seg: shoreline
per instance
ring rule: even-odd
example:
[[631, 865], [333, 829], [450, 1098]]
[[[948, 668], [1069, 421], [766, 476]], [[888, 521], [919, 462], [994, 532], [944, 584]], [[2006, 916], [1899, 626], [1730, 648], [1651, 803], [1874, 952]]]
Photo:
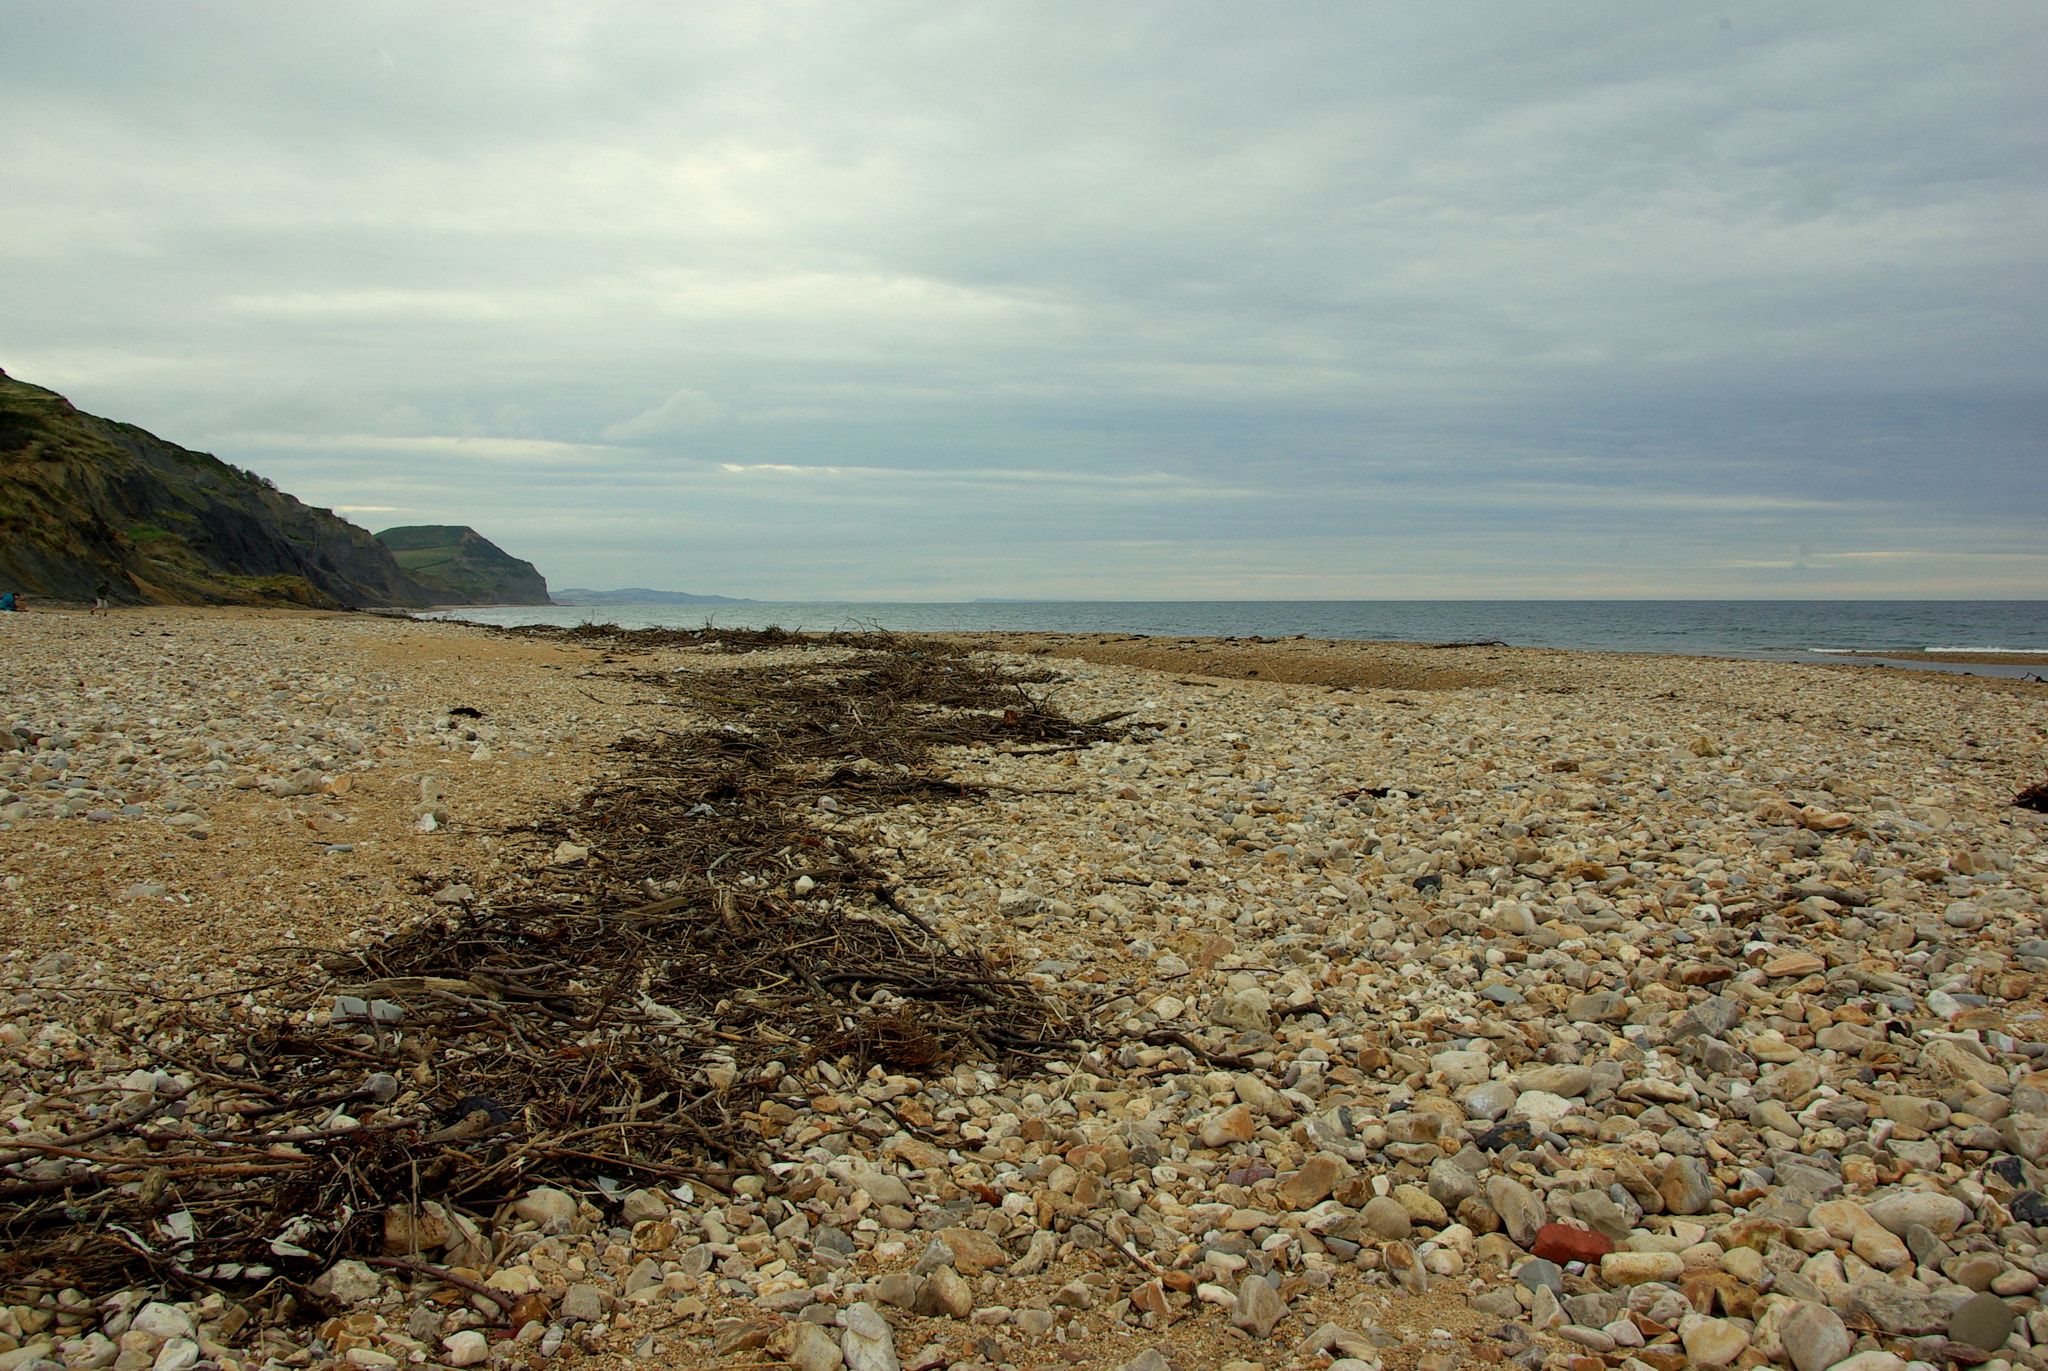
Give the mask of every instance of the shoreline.
[[[917, 1071], [796, 1065], [767, 1083], [709, 1076], [768, 1162], [745, 1189], [602, 1191], [586, 1175], [561, 1180], [574, 1194], [470, 1213], [500, 1244], [444, 1260], [525, 1292], [605, 1371], [653, 1337], [668, 1365], [714, 1366], [720, 1339], [783, 1336], [813, 1307], [850, 1326], [883, 1309], [902, 1357], [942, 1346], [932, 1367], [1045, 1363], [1113, 1371], [1151, 1345], [1185, 1366], [1260, 1354], [1229, 1328], [1236, 1315], [1288, 1346], [1333, 1323], [1392, 1371], [1417, 1371], [1420, 1357], [1570, 1347], [1516, 1292], [1541, 1219], [1615, 1228], [1639, 1257], [1754, 1282], [1730, 1228], [1798, 1203], [1797, 1168], [1831, 1163], [1832, 1184], [1876, 1210], [1893, 1187], [1959, 1196], [2006, 1271], [2032, 1259], [1975, 1198], [1999, 1123], [1942, 1104], [1974, 1070], [1942, 1045], [1965, 1035], [2017, 1115], [2048, 1011], [2033, 945], [2048, 909], [2048, 819], [2009, 803], [2048, 770], [2048, 691], [1995, 678], [1806, 669], [1765, 661], [1534, 649], [941, 634], [1073, 719], [1115, 721], [1101, 742], [940, 745], [924, 772], [944, 793], [869, 803], [829, 764], [802, 784], [845, 788], [803, 810], [820, 846], [875, 866], [907, 914], [1086, 1029], [1041, 1065], [1000, 1066], [971, 1051]], [[325, 969], [483, 909], [600, 892], [607, 831], [594, 803], [629, 781], [676, 785], [650, 747], [759, 734], [752, 710], [776, 690], [830, 674], [850, 648], [504, 634], [455, 621], [231, 607], [24, 617], [0, 675], [29, 751], [9, 755], [11, 804], [80, 806], [79, 818], [5, 817], [0, 1112], [50, 1136], [83, 1127], [55, 1096], [145, 1067], [98, 1005], [195, 1033], [274, 1025], [319, 1038], [349, 980]], [[367, 1268], [353, 1348], [438, 1364], [465, 1322], [499, 1371], [516, 1349], [447, 1284]], [[726, 873], [748, 900], [860, 902], [808, 854], [776, 877], [762, 853]], [[259, 1320], [231, 1333], [194, 1308], [244, 1369], [306, 1347], [312, 1325]], [[1597, 1257], [1566, 1295], [1607, 1301], [1631, 1287]], [[403, 1058], [398, 1109], [438, 1099]], [[1710, 1056], [1686, 1016], [1714, 1015]], [[1724, 1307], [1715, 1331], [1748, 1334]], [[1602, 1209], [1613, 1185], [1635, 1209]]]
[[[965, 628], [908, 626], [890, 631], [914, 635], [985, 637], [994, 640], [1086, 641], [1092, 643], [1145, 642], [1157, 645], [1202, 644], [1209, 648], [1302, 643], [1364, 647], [1394, 651], [1496, 646], [1527, 652], [1577, 652], [1623, 656], [1701, 657], [1720, 660], [1791, 662], [1806, 665], [1858, 665], [1900, 667], [1945, 672], [1957, 665], [1991, 665], [2019, 680], [2029, 674], [2027, 667], [2048, 665], [2048, 652], [1929, 652], [1911, 649], [1728, 648], [1710, 651], [1651, 646], [1632, 648], [1589, 646], [1553, 646], [1487, 642], [1468, 643], [1416, 638], [1331, 638], [1302, 633], [1267, 636], [1256, 634], [1228, 635], [1160, 632], [1140, 633], [1115, 629]], [[559, 606], [555, 608], [606, 611], [625, 609], [673, 609], [669, 606]], [[595, 625], [615, 624], [619, 616], [592, 612], [582, 622]], [[681, 629], [702, 626], [649, 620], [642, 625]], [[459, 615], [466, 609], [494, 608], [456, 606], [432, 612]], [[750, 602], [752, 607], [771, 610], [778, 607], [770, 602]], [[456, 621], [502, 626], [486, 618]], [[787, 606], [812, 610], [819, 606], [806, 603]], [[830, 628], [813, 627], [796, 631], [827, 632]]]

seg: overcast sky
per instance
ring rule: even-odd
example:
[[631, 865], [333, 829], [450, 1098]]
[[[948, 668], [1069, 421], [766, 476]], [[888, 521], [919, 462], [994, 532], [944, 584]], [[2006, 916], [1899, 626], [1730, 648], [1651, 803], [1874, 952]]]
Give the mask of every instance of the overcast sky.
[[2048, 595], [2047, 8], [2034, 3], [1164, 3], [186, 3], [0, 2], [0, 221], [6, 261], [0, 368], [237, 463], [365, 525], [469, 523], [564, 586], [640, 585], [765, 599]]

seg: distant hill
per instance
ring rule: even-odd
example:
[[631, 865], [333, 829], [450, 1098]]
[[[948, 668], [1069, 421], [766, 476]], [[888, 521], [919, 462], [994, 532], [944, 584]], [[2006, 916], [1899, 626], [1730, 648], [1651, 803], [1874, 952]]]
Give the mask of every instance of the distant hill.
[[567, 606], [622, 604], [751, 604], [759, 601], [718, 596], [707, 596], [642, 588], [628, 588], [604, 591], [579, 588], [565, 588], [552, 592], [552, 599], [557, 604]]
[[467, 526], [402, 526], [379, 531], [375, 537], [414, 580], [442, 594], [437, 603], [535, 605], [552, 603], [544, 579], [531, 562], [514, 558]]
[[0, 374], [0, 589], [68, 601], [90, 600], [102, 584], [115, 603], [201, 603], [294, 604], [319, 607], [420, 606], [444, 602], [439, 591], [411, 577], [370, 533], [325, 509], [309, 507], [256, 474], [165, 441], [138, 427], [83, 413], [59, 394]]

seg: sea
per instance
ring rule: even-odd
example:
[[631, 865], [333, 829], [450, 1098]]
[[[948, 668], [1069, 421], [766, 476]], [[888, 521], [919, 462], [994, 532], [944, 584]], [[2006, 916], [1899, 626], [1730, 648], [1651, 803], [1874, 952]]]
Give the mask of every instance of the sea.
[[767, 602], [471, 607], [441, 611], [436, 616], [497, 625], [610, 623], [625, 627], [768, 627], [812, 631], [879, 629], [899, 632], [994, 631], [1236, 638], [1304, 636], [1323, 639], [1431, 642], [1499, 642], [1518, 647], [1732, 657], [1820, 663], [1851, 661], [1862, 665], [2026, 678], [2048, 676], [2048, 666], [2031, 663], [1943, 663], [1888, 657], [1891, 652], [1936, 652], [2006, 655], [2048, 653], [2048, 600], [1624, 600], [986, 601], [968, 602]]

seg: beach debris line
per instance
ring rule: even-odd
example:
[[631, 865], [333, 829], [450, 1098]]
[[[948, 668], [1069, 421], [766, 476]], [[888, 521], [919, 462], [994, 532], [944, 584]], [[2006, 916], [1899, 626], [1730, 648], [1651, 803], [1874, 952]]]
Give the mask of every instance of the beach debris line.
[[1104, 723], [1079, 724], [1032, 696], [1021, 679], [928, 644], [883, 637], [819, 662], [703, 673], [620, 671], [611, 679], [691, 698], [713, 725], [621, 739], [627, 772], [506, 840], [532, 863], [496, 890], [449, 884], [441, 915], [304, 967], [306, 986], [257, 1024], [216, 1002], [142, 1006], [118, 1028], [137, 1069], [109, 1087], [122, 1110], [92, 1130], [18, 1143], [0, 1155], [0, 1277], [98, 1291], [144, 1279], [176, 1289], [300, 1290], [341, 1259], [363, 1259], [445, 1282], [451, 1269], [489, 1267], [491, 1211], [548, 1180], [588, 1195], [683, 1183], [722, 1192], [772, 1176], [759, 1111], [785, 1093], [794, 1104], [872, 1067], [921, 1073], [955, 1063], [1021, 1064], [1074, 1049], [1078, 1024], [971, 947], [950, 946], [894, 894], [894, 876], [832, 827], [842, 817], [935, 794], [954, 801], [1000, 788], [952, 779], [929, 756], [934, 746], [996, 738], [1037, 749], [1077, 747], [1111, 736]]

